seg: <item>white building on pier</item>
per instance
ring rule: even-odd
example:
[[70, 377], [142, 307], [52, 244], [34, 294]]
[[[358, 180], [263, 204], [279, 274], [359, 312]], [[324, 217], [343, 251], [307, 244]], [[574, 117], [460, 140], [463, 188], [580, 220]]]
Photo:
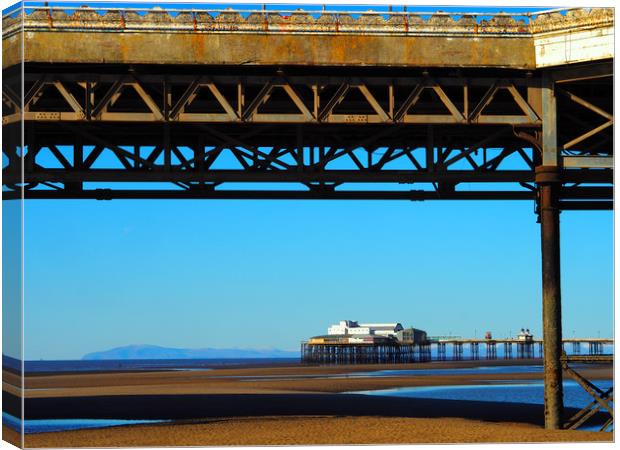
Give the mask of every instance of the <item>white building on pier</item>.
[[343, 320], [337, 324], [333, 325], [328, 328], [328, 335], [337, 335], [346, 336], [350, 335], [383, 336], [396, 338], [398, 332], [404, 329], [400, 323], [358, 323], [357, 321]]

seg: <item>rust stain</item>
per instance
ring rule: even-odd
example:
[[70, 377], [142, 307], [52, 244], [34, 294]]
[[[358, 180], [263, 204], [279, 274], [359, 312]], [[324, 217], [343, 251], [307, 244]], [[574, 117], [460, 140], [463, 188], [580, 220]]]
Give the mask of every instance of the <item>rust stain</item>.
[[83, 63], [106, 61], [114, 63], [203, 64], [234, 64], [351, 65], [452, 67], [456, 65], [479, 67], [483, 66], [525, 68], [534, 67], [535, 59], [533, 42], [526, 38], [511, 39], [485, 38], [478, 41], [464, 38], [424, 37], [356, 36], [274, 34], [262, 35], [186, 33], [182, 34], [146, 33], [30, 33], [26, 40], [28, 61], [64, 62], [73, 57]]
[[208, 36], [201, 34], [191, 34], [191, 44], [192, 52], [197, 63], [204, 59], [205, 49], [205, 42]]

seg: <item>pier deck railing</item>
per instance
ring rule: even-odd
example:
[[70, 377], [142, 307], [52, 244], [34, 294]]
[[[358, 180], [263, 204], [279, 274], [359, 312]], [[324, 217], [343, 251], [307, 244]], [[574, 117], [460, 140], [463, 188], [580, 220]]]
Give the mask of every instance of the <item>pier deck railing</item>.
[[613, 22], [613, 8], [560, 8], [537, 11], [487, 12], [480, 11], [406, 10], [397, 11], [312, 9], [305, 5], [303, 9], [212, 8], [207, 5], [203, 8], [148, 8], [121, 6], [111, 4], [107, 6], [82, 6], [74, 8], [67, 6], [26, 6], [13, 9], [3, 14], [3, 32], [7, 33], [12, 25], [21, 25], [22, 14], [25, 29], [84, 29], [101, 28], [145, 32], [170, 31], [215, 32], [220, 31], [267, 32], [390, 33], [472, 33], [477, 34], [500, 33], [504, 35], [526, 35], [601, 23]]

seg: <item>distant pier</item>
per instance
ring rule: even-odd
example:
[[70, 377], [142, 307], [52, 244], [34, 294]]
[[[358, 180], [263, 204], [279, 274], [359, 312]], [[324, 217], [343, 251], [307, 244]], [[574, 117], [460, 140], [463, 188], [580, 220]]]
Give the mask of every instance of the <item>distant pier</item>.
[[[340, 343], [336, 342], [320, 343], [305, 340], [301, 345], [301, 354], [302, 362], [325, 364], [361, 364], [384, 363], [404, 363], [440, 361], [515, 359], [525, 359], [542, 358], [544, 354], [544, 345], [541, 339], [522, 340], [516, 339], [477, 339], [460, 338], [456, 339], [430, 339], [424, 342], [413, 344], [395, 343]], [[572, 338], [561, 341], [564, 351], [574, 355], [585, 354], [593, 356], [604, 354], [604, 345], [614, 345], [613, 339], [603, 338]], [[498, 357], [498, 347], [502, 348], [503, 352]]]

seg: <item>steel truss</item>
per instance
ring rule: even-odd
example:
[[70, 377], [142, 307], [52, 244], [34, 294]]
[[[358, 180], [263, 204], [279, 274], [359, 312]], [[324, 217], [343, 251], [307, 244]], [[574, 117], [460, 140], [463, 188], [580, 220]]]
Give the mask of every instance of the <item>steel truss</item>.
[[[37, 76], [28, 73], [25, 78], [27, 88], [24, 98], [23, 118], [28, 121], [162, 122], [181, 123], [341, 123], [426, 124], [503, 124], [539, 126], [542, 120], [527, 100], [527, 88], [535, 83], [527, 78], [434, 78], [427, 74], [419, 77], [384, 78], [380, 77], [338, 77], [286, 76], [280, 72], [270, 76], [253, 76], [207, 75], [185, 76], [121, 74], [101, 75], [94, 80], [92, 75], [44, 74]], [[18, 96], [7, 86], [3, 95], [15, 110], [2, 119], [5, 124], [21, 120], [22, 113]]]
[[[25, 120], [24, 178], [22, 178], [20, 143], [5, 138], [4, 198], [20, 197], [22, 186], [28, 198], [154, 198], [427, 199], [537, 199], [535, 168], [544, 162], [542, 123], [544, 98], [542, 74], [504, 71], [453, 72], [379, 75], [373, 72], [350, 76], [345, 69], [311, 75], [264, 69], [257, 73], [229, 71], [158, 73], [151, 68], [114, 68], [113, 73], [82, 72], [73, 74], [69, 68], [36, 66], [25, 72], [23, 108], [15, 80], [3, 83], [3, 124], [7, 132]], [[561, 209], [610, 209], [612, 196], [612, 143], [611, 64], [606, 62], [551, 73], [557, 98], [558, 162], [562, 168]], [[141, 183], [144, 189], [127, 188], [126, 183]]]

